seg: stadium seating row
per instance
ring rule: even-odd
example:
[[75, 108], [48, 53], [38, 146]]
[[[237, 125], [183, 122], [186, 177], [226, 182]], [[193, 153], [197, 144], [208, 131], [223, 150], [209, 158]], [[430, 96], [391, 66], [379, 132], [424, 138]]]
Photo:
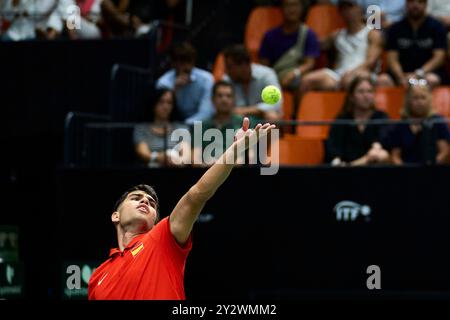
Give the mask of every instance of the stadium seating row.
[[[310, 165], [322, 163], [324, 154], [323, 145], [323, 141], [327, 139], [329, 128], [327, 125], [319, 126], [297, 126], [295, 134], [291, 135], [285, 135], [280, 141], [280, 164], [287, 165]], [[334, 119], [341, 109], [345, 98], [345, 92], [337, 91], [335, 92], [309, 92], [303, 97], [298, 109], [296, 119], [302, 121], [325, 121]], [[378, 88], [376, 92], [376, 104], [377, 108], [386, 112], [391, 119], [401, 119], [401, 110], [404, 104], [405, 90], [400, 87], [394, 87], [392, 88]], [[433, 89], [433, 101], [436, 112], [446, 117], [450, 117], [450, 86], [444, 86]], [[284, 96], [284, 110], [285, 114], [292, 111], [292, 95], [285, 91]]]

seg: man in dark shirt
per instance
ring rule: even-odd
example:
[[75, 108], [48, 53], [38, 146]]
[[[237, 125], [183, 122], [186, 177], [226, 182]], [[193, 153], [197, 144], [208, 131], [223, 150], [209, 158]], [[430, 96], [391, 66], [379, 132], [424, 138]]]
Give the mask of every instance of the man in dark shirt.
[[435, 19], [427, 15], [426, 11], [427, 5], [427, 0], [407, 0], [406, 5], [406, 17], [402, 20], [394, 24], [388, 29], [387, 36], [388, 63], [390, 76], [393, 77], [395, 82], [406, 87], [410, 78], [425, 78], [432, 87], [447, 81], [443, 67], [445, 60], [446, 46], [446, 33], [445, 29], [441, 23]]

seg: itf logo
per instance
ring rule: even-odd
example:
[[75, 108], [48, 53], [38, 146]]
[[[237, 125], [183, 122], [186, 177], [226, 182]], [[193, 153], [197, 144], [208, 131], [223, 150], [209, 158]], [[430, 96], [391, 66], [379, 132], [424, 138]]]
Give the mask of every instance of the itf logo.
[[340, 201], [334, 208], [336, 215], [336, 221], [355, 221], [358, 216], [362, 216], [366, 217], [366, 221], [369, 221], [369, 216], [371, 213], [371, 208], [367, 205], [361, 205], [355, 202], [351, 201]]

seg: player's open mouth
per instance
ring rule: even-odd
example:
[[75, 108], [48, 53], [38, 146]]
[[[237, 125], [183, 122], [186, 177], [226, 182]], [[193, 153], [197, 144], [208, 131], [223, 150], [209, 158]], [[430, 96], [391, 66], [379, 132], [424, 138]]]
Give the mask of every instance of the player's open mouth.
[[142, 212], [147, 213], [145, 214], [149, 213], [150, 210], [149, 209], [146, 205], [141, 205], [136, 208]]

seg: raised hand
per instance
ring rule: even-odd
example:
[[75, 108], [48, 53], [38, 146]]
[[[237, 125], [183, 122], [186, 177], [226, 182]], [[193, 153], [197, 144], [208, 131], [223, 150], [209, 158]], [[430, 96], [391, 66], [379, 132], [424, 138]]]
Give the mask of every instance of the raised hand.
[[259, 124], [253, 129], [249, 129], [249, 120], [246, 116], [243, 120], [242, 126], [236, 133], [235, 137], [234, 137], [236, 144], [241, 145], [242, 143], [246, 143], [244, 149], [251, 147], [257, 143], [260, 138], [268, 135], [270, 131], [276, 127], [275, 125], [268, 123], [263, 124]]

